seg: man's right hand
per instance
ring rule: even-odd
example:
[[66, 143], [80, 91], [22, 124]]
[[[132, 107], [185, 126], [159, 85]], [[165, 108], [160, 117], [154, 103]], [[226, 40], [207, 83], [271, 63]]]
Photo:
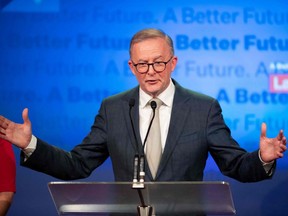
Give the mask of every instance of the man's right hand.
[[14, 122], [13, 122], [6, 118], [2, 116], [0, 116], [0, 137], [12, 143], [18, 147], [22, 149], [26, 148], [30, 142], [32, 137], [32, 130], [31, 123], [28, 116], [28, 108], [25, 108], [22, 113], [22, 117], [24, 122], [23, 124], [18, 124]]

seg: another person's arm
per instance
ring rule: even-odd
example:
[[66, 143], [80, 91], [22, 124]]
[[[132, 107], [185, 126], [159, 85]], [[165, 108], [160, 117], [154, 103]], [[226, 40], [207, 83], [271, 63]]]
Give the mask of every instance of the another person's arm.
[[13, 199], [14, 193], [15, 192], [0, 192], [0, 216], [5, 216], [7, 213], [9, 209]]

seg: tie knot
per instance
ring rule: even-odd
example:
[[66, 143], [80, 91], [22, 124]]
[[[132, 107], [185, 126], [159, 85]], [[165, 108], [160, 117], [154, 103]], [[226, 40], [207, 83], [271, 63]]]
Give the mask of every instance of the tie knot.
[[162, 104], [163, 104], [162, 100], [161, 100], [158, 98], [152, 98], [149, 102], [150, 105], [153, 109], [153, 105], [154, 107], [156, 102], [156, 107], [154, 108], [159, 109]]

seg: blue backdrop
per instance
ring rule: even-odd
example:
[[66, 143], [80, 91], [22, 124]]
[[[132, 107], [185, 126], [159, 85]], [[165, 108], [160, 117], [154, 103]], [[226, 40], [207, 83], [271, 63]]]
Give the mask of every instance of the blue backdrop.
[[[128, 89], [138, 84], [128, 67], [128, 47], [131, 36], [139, 30], [148, 27], [154, 27], [162, 29], [172, 37], [179, 63], [172, 76], [182, 85], [217, 98], [222, 106], [226, 122], [230, 127], [233, 135], [246, 150], [251, 151], [258, 148], [261, 121], [268, 123], [268, 136], [276, 136], [280, 129], [288, 130], [288, 117], [287, 113], [288, 97], [288, 16], [287, 1], [248, 1], [208, 0], [148, 1], [108, 0], [104, 1], [56, 0], [0, 0], [0, 70], [1, 74], [0, 97], [0, 114], [18, 122], [22, 122], [21, 111], [28, 106], [34, 134], [53, 144], [68, 150], [80, 142], [89, 131], [102, 99], [108, 96]], [[287, 215], [287, 198], [288, 190], [287, 157], [278, 161], [278, 168], [273, 179], [258, 183], [243, 184], [222, 176], [213, 161], [209, 158], [205, 174], [205, 180], [224, 180], [230, 183], [238, 215]], [[58, 215], [47, 187], [48, 182], [57, 180], [49, 176], [17, 166], [17, 193], [8, 215]], [[103, 166], [94, 172], [92, 176], [83, 181], [114, 181], [109, 160]], [[14, 148], [19, 164], [19, 150]]]

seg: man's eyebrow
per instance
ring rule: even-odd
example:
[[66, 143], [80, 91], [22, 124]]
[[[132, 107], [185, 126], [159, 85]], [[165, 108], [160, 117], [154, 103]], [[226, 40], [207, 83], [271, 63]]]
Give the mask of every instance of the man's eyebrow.
[[[156, 57], [153, 59], [153, 62], [160, 59], [161, 57], [163, 60], [164, 56], [161, 55]], [[139, 59], [138, 62], [146, 63], [150, 61], [148, 61], [143, 59]]]

